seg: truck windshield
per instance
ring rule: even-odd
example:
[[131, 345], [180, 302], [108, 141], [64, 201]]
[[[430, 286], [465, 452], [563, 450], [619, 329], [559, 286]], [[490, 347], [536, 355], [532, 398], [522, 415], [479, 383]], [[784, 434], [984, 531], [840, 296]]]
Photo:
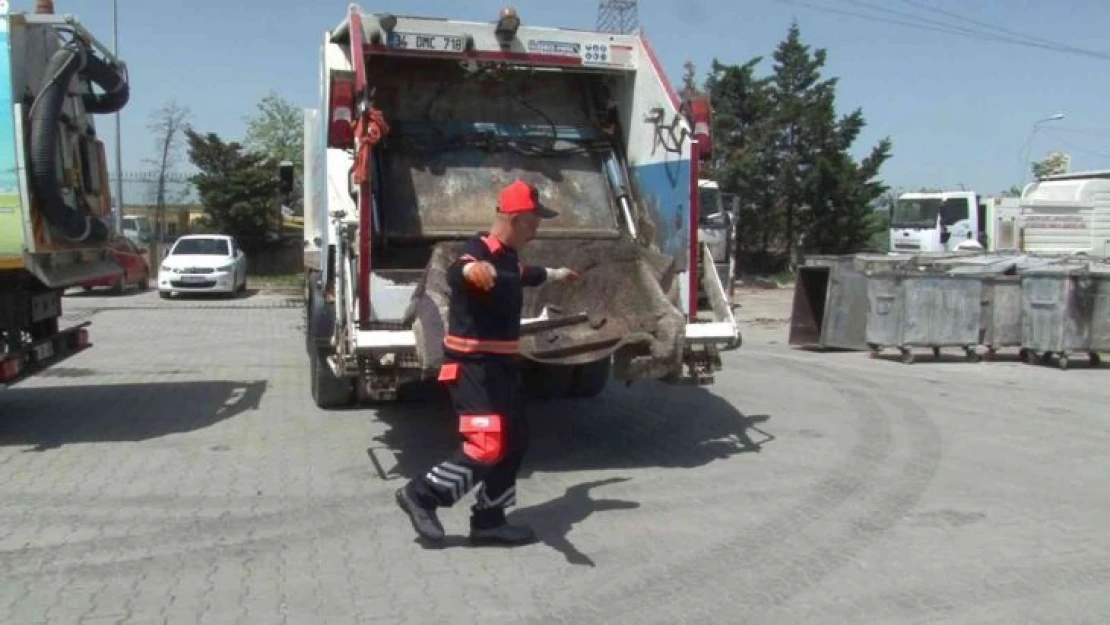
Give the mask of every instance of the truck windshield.
[[724, 226], [724, 220], [720, 217], [723, 212], [722, 196], [719, 189], [703, 187], [699, 189], [699, 221], [701, 225], [718, 226]]
[[936, 226], [938, 213], [943, 226], [951, 226], [960, 221], [970, 218], [972, 209], [970, 200], [963, 197], [943, 199], [938, 198], [916, 199], [906, 199], [897, 201], [891, 220], [891, 228], [931, 228]]
[[121, 221], [121, 229], [125, 231], [134, 232], [141, 235], [149, 234], [150, 230], [149, 223], [144, 217], [123, 217]]
[[891, 228], [929, 228], [935, 226], [943, 201], [939, 199], [899, 199], [896, 203], [891, 219]]

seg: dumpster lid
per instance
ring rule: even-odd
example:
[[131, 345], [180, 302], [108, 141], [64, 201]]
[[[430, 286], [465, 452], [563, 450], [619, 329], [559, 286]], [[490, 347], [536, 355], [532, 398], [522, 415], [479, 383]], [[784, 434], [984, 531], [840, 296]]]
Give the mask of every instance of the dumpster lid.
[[1082, 274], [1092, 275], [1102, 278], [1110, 278], [1110, 262], [1098, 260], [1076, 258], [1056, 259], [1046, 259], [1044, 263], [1026, 270], [1022, 273], [1031, 274], [1075, 275]]

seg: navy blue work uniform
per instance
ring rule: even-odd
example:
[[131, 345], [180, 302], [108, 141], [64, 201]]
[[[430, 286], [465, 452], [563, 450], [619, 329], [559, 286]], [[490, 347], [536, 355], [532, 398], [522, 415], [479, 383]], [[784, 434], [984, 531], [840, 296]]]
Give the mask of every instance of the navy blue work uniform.
[[[528, 429], [518, 351], [524, 287], [538, 286], [547, 279], [546, 268], [523, 265], [515, 251], [493, 236], [478, 235], [467, 240], [459, 257], [448, 269], [450, 292], [448, 331], [444, 341], [444, 359], [439, 378], [448, 388], [459, 422], [461, 445], [451, 456], [411, 482], [409, 493], [424, 507], [451, 506], [479, 485], [471, 520], [474, 528], [493, 528], [505, 523], [504, 509], [515, 504], [516, 477], [527, 446]], [[497, 270], [494, 285], [490, 291], [477, 290], [464, 280], [463, 269], [468, 263], [487, 261]]]

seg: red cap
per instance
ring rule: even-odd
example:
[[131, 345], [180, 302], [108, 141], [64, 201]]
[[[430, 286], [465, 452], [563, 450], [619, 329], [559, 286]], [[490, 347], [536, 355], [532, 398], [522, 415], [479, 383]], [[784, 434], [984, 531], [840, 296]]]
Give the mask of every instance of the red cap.
[[502, 189], [499, 196], [498, 212], [509, 214], [518, 214], [530, 212], [534, 212], [542, 218], [556, 217], [558, 213], [544, 206], [539, 202], [537, 189], [530, 184], [521, 180], [517, 180]]

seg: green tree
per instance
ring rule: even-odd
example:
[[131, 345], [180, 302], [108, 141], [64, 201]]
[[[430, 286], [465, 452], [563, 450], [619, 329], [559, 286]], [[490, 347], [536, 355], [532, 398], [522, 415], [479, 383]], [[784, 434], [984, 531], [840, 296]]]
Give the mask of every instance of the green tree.
[[236, 237], [246, 253], [250, 254], [264, 248], [267, 244], [276, 213], [275, 198], [277, 191], [277, 181], [274, 174], [277, 161], [267, 155], [248, 151], [238, 142], [227, 143], [214, 133], [202, 135], [189, 128], [186, 133], [190, 161], [201, 172], [191, 177], [206, 214], [206, 226], [216, 231]]
[[822, 79], [821, 73], [828, 55], [824, 49], [812, 50], [802, 42], [799, 27], [795, 22], [776, 51], [773, 75], [775, 110], [780, 130], [777, 145], [779, 168], [776, 187], [784, 218], [784, 242], [792, 252], [803, 240], [805, 249], [821, 253], [850, 253], [866, 245], [875, 230], [871, 205], [887, 189], [877, 179], [882, 164], [890, 157], [891, 143], [889, 139], [881, 140], [862, 161], [857, 163], [848, 152], [866, 124], [859, 108], [838, 119], [836, 113], [836, 78]]
[[872, 214], [872, 204], [887, 188], [878, 181], [879, 169], [890, 158], [891, 141], [884, 138], [858, 163], [849, 152], [866, 123], [859, 108], [838, 118], [836, 111], [836, 78], [824, 79], [821, 74], [828, 54], [822, 49], [813, 50], [802, 42], [799, 26], [792, 24], [785, 40], [776, 48], [771, 76], [757, 77], [754, 70], [762, 60], [758, 57], [742, 65], [723, 65], [716, 61], [706, 86], [715, 104], [714, 137], [720, 149], [720, 161], [714, 165], [725, 191], [739, 193], [743, 202], [739, 241], [768, 264], [773, 256], [791, 256], [798, 247], [821, 253], [850, 253], [867, 245], [878, 226]]
[[246, 133], [244, 144], [247, 149], [273, 159], [277, 163], [283, 161], [292, 162], [296, 173], [294, 190], [292, 196], [293, 209], [296, 214], [303, 214], [303, 193], [301, 183], [303, 179], [303, 112], [272, 90], [257, 103], [255, 114], [246, 118]]
[[738, 195], [741, 200], [741, 212], [737, 227], [737, 241], [740, 249], [761, 268], [768, 263], [774, 237], [780, 229], [778, 215], [769, 209], [773, 195], [768, 187], [772, 174], [772, 162], [767, 156], [771, 137], [774, 130], [773, 109], [768, 79], [756, 77], [755, 68], [763, 60], [758, 57], [742, 65], [725, 65], [715, 59], [705, 87], [714, 104], [713, 129], [715, 156], [707, 174], [716, 179], [724, 191]]
[[1052, 175], [1056, 175], [1066, 173], [1069, 168], [1069, 160], [1068, 156], [1060, 152], [1051, 152], [1045, 156], [1044, 160], [1032, 163], [1031, 168], [1035, 179], [1039, 180]]

